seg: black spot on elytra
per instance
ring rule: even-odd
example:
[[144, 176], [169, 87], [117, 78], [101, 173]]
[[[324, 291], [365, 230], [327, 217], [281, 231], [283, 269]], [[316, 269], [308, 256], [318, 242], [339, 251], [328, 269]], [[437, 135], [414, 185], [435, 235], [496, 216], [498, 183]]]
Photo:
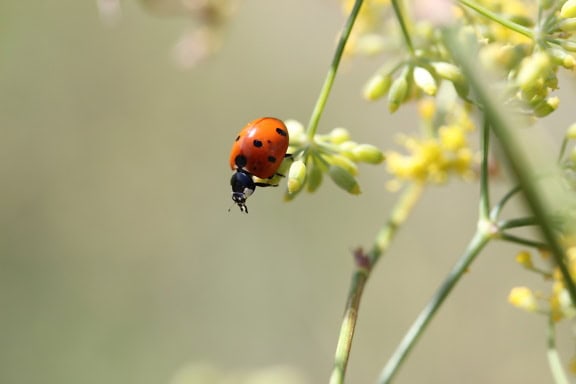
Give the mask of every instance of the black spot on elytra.
[[254, 147], [260, 148], [260, 146], [261, 148], [263, 144], [262, 141], [255, 139], [253, 142]]
[[277, 159], [275, 159], [277, 158], [273, 156], [269, 156], [268, 159], [269, 162], [271, 163], [275, 163]]
[[241, 168], [245, 167], [247, 163], [247, 159], [246, 156], [242, 155], [237, 155], [234, 160], [235, 161], [235, 165], [239, 168]]
[[236, 141], [238, 141], [240, 138], [240, 136], [237, 136], [235, 140]]
[[286, 130], [285, 130], [281, 128], [276, 128], [276, 132], [280, 135], [286, 137], [288, 135]]

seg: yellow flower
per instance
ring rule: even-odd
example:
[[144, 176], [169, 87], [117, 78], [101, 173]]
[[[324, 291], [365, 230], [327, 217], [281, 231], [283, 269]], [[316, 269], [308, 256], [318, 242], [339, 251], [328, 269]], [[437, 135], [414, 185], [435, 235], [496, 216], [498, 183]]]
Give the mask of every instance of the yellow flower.
[[522, 251], [517, 254], [515, 259], [517, 263], [518, 263], [526, 268], [530, 269], [534, 267], [532, 260], [531, 255], [528, 251]]
[[440, 139], [442, 146], [448, 150], [453, 151], [463, 148], [467, 145], [467, 140], [464, 131], [461, 126], [457, 125], [452, 125], [448, 126], [444, 126], [440, 127], [439, 132]]
[[514, 287], [511, 291], [508, 297], [509, 302], [516, 307], [530, 312], [534, 312], [538, 311], [538, 304], [535, 296], [531, 289], [527, 287]]

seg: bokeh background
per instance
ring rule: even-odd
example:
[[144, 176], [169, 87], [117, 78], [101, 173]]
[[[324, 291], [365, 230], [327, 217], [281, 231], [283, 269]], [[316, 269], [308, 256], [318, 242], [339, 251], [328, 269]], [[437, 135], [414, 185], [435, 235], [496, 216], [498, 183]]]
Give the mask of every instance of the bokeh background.
[[[3, 0], [0, 9], [0, 384], [94, 383], [107, 384], [209, 383], [208, 374], [236, 379], [259, 375], [261, 382], [282, 382], [265, 375], [280, 371], [302, 384], [327, 382], [352, 268], [351, 250], [360, 245], [368, 247], [397, 196], [385, 190], [385, 165], [361, 168], [362, 196], [351, 197], [327, 182], [315, 195], [304, 194], [291, 203], [282, 202], [283, 189], [259, 190], [249, 202], [249, 216], [230, 208], [228, 153], [237, 131], [248, 121], [263, 114], [307, 122], [333, 53], [335, 38], [344, 18], [337, 0], [243, 1], [225, 27], [221, 51], [189, 70], [180, 69], [171, 54], [178, 37], [195, 24], [190, 18], [153, 12], [136, 1], [122, 1], [122, 19], [112, 28], [101, 18], [95, 2], [71, 0], [30, 2]], [[543, 383], [551, 381], [545, 354], [545, 319], [518, 311], [505, 302], [510, 288], [516, 285], [541, 283], [514, 263], [514, 247], [493, 243], [474, 265], [430, 327], [397, 377], [396, 383]], [[372, 383], [396, 344], [459, 255], [475, 229], [477, 186], [454, 181], [446, 187], [430, 189], [367, 284], [349, 368], [349, 383]], [[410, 106], [391, 117], [382, 103], [368, 104], [360, 100], [360, 88], [380, 62], [362, 59], [344, 63], [320, 127], [325, 132], [339, 125], [352, 130], [355, 140], [389, 148], [395, 132], [413, 128], [415, 123]], [[560, 111], [547, 121], [549, 130], [558, 136], [570, 120], [572, 89], [566, 89]], [[562, 343], [567, 357], [569, 340], [565, 331]], [[507, 190], [503, 179], [495, 192]]]

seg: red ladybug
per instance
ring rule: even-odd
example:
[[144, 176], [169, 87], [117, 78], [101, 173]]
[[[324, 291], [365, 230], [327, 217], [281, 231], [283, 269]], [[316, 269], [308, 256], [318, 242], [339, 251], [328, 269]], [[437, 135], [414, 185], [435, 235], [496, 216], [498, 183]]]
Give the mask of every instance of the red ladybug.
[[245, 204], [246, 200], [254, 191], [256, 186], [265, 187], [274, 185], [270, 183], [255, 181], [254, 177], [261, 179], [273, 179], [285, 156], [289, 143], [289, 136], [287, 128], [281, 120], [270, 117], [263, 117], [248, 123], [239, 133], [233, 145], [230, 155], [230, 168], [236, 172], [231, 177], [232, 199], [239, 207], [242, 212], [248, 212]]

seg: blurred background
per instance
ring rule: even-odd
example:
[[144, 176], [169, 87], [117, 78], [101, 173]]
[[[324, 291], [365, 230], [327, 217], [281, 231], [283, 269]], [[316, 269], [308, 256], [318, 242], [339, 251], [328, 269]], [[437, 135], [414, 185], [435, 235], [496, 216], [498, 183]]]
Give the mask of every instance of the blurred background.
[[[177, 49], [179, 39], [198, 25], [191, 16], [150, 6], [151, 2], [122, 1], [121, 15], [106, 7], [106, 1], [4, 1], [0, 8], [0, 384], [94, 383], [181, 384], [211, 383], [209, 376], [257, 382], [322, 383], [328, 378], [352, 269], [351, 250], [360, 245], [368, 248], [397, 196], [385, 189], [385, 165], [361, 167], [361, 196], [349, 196], [327, 181], [315, 195], [303, 194], [290, 204], [282, 201], [283, 188], [258, 191], [249, 201], [249, 216], [230, 208], [228, 153], [237, 131], [249, 120], [267, 115], [307, 122], [332, 56], [335, 39], [343, 20], [340, 1], [242, 1], [222, 29], [220, 51], [184, 70], [188, 57]], [[505, 302], [511, 287], [541, 283], [514, 263], [515, 247], [493, 244], [482, 254], [430, 327], [399, 374], [396, 383], [542, 383], [551, 381], [545, 354], [545, 318], [523, 313]], [[373, 383], [387, 358], [464, 248], [475, 228], [477, 185], [454, 182], [443, 188], [431, 187], [370, 279], [363, 301], [348, 374], [349, 383]], [[360, 88], [378, 66], [379, 60], [358, 59], [344, 62], [319, 129], [326, 132], [339, 125], [351, 130], [355, 140], [389, 148], [396, 132], [414, 127], [414, 112], [407, 107], [391, 117], [383, 103], [367, 104], [360, 99]], [[571, 120], [568, 100], [548, 121], [551, 132], [559, 135]], [[500, 194], [508, 188], [503, 180], [495, 192]], [[570, 339], [563, 337], [567, 357]]]

